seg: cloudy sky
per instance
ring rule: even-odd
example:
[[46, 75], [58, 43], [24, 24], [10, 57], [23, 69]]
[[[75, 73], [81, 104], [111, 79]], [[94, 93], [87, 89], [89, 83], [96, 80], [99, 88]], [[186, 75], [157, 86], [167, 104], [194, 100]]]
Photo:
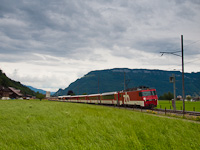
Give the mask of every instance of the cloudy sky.
[[200, 0], [101, 0], [4, 0], [0, 0], [0, 67], [7, 75], [7, 76], [24, 84], [50, 91], [56, 91], [60, 88], [64, 88], [74, 81], [90, 71], [95, 70], [115, 68], [122, 68], [138, 69], [136, 68], [171, 70], [181, 70], [181, 57], [165, 54], [161, 56], [162, 51], [169, 52], [181, 50], [181, 35], [184, 35], [185, 72], [200, 72]]

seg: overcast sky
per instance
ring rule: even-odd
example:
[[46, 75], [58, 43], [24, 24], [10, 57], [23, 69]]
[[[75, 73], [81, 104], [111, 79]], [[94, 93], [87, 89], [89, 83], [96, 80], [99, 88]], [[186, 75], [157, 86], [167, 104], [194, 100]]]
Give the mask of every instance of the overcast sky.
[[70, 83], [83, 76], [90, 71], [95, 70], [115, 68], [124, 68], [137, 69], [141, 68], [150, 69], [173, 70], [181, 70], [181, 57], [165, 54], [161, 57], [160, 51], [172, 52], [181, 50], [181, 35], [184, 35], [185, 72], [200, 72], [200, 0], [11, 0], [0, 0], [0, 68], [12, 79], [34, 87], [52, 91], [56, 91], [60, 88], [66, 88]]

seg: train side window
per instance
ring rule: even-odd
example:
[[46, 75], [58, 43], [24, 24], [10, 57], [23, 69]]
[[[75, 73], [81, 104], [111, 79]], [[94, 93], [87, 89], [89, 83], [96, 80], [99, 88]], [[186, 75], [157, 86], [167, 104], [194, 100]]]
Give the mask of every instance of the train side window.
[[106, 100], [109, 99], [114, 99], [114, 94], [110, 95], [104, 95], [103, 94], [102, 99]]
[[142, 92], [139, 92], [139, 96], [142, 97]]

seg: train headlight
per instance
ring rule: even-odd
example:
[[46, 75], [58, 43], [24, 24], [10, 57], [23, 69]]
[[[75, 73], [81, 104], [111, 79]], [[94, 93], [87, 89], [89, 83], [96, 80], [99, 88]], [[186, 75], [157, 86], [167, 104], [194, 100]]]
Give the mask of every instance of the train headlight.
[[146, 101], [146, 97], [143, 97], [143, 100]]

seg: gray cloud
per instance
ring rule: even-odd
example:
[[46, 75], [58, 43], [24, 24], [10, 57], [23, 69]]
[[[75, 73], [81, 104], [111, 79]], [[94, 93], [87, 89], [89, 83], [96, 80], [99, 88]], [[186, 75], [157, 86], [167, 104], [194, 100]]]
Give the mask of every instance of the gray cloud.
[[[86, 52], [78, 50], [82, 48], [86, 49], [100, 47], [111, 49], [115, 45], [132, 47], [134, 49], [139, 47], [141, 50], [148, 51], [152, 50], [157, 52], [158, 47], [173, 47], [169, 44], [174, 45], [174, 42], [169, 43], [169, 40], [166, 41], [166, 35], [159, 35], [164, 37], [155, 39], [154, 35], [167, 31], [171, 28], [175, 28], [173, 25], [180, 19], [188, 20], [188, 22], [196, 16], [200, 17], [196, 12], [199, 7], [194, 5], [198, 5], [198, 1], [183, 1], [175, 3], [172, 1], [167, 2], [153, 1], [150, 3], [143, 1], [134, 2], [130, 1], [108, 1], [104, 2], [72, 1], [61, 1], [57, 2], [53, 1], [30, 1], [12, 1], [14, 2], [1, 1], [1, 11], [3, 15], [1, 23], [1, 33], [2, 37], [0, 41], [4, 41], [4, 47], [1, 47], [1, 53], [26, 53], [27, 51], [48, 54], [56, 56], [72, 57], [71, 53], [77, 52], [83, 54]], [[9, 40], [5, 41], [6, 37]], [[138, 41], [139, 38], [142, 41]]]
[[[129, 1], [117, 0], [116, 1], [110, 0], [99, 1], [77, 0], [72, 1], [68, 0], [62, 0], [58, 1], [52, 0], [33, 0], [15, 0], [11, 1], [5, 0], [0, 0], [0, 62], [5, 62], [12, 63], [22, 62], [45, 66], [52, 65], [60, 65], [62, 60], [70, 60], [90, 62], [105, 62], [109, 63], [109, 59], [104, 55], [111, 55], [117, 57], [128, 59], [136, 58], [142, 62], [144, 58], [145, 53], [152, 54], [159, 54], [160, 51], [172, 51], [180, 48], [180, 35], [184, 34], [184, 42], [186, 45], [195, 41], [199, 40], [200, 30], [199, 26], [200, 22], [200, 4], [199, 0], [171, 0], [167, 1], [153, 0], [148, 1], [144, 0]], [[185, 53], [190, 58], [199, 56], [199, 42], [186, 47]]]

